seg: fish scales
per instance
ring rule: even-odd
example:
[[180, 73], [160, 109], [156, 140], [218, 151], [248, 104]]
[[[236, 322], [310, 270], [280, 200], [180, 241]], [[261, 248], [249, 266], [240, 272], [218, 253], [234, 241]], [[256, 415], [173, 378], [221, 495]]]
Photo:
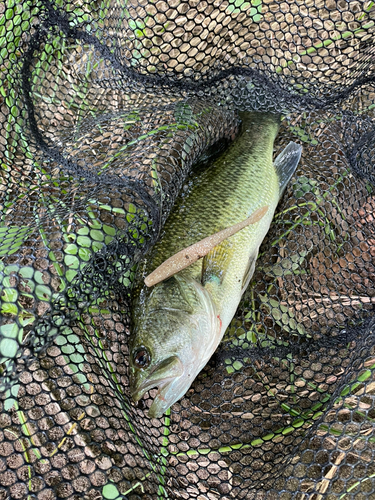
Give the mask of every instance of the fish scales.
[[[242, 130], [240, 136], [214, 164], [199, 175], [195, 176], [189, 191], [177, 203], [166, 223], [161, 237], [154, 247], [151, 256], [147, 259], [143, 274], [146, 275], [168, 258], [189, 245], [238, 222], [242, 221], [258, 208], [265, 205], [276, 205], [279, 198], [278, 179], [272, 161], [273, 145], [279, 126], [274, 114], [242, 114]], [[212, 267], [217, 267], [220, 274], [226, 269], [225, 261], [231, 262], [233, 269], [229, 285], [231, 287], [233, 280], [241, 281], [250, 256], [253, 251], [254, 234], [262, 228], [267, 231], [273, 215], [270, 211], [265, 218], [256, 225], [249, 226], [216, 247], [212, 256]], [[197, 280], [201, 279], [203, 262], [201, 260], [181, 271], [181, 275], [190, 277]], [[223, 286], [220, 293], [220, 300], [225, 300], [228, 290]], [[235, 253], [237, 258], [233, 259]]]
[[[259, 247], [269, 229], [279, 199], [282, 186], [279, 175], [272, 161], [273, 146], [279, 127], [279, 117], [271, 114], [242, 113], [242, 128], [239, 138], [210, 167], [194, 176], [188, 190], [179, 199], [166, 222], [161, 236], [150, 255], [140, 267], [138, 272], [139, 280], [134, 290], [133, 313], [133, 329], [131, 343], [130, 372], [130, 384], [135, 401], [151, 388], [158, 386], [159, 391], [149, 412], [149, 416], [159, 416], [174, 402], [183, 396], [216, 348], [235, 313], [243, 291], [253, 274]], [[166, 260], [184, 248], [247, 218], [256, 210], [266, 205], [270, 208], [257, 223], [248, 226], [216, 246], [203, 258], [182, 270], [171, 279], [150, 288], [141, 285], [141, 280]]]

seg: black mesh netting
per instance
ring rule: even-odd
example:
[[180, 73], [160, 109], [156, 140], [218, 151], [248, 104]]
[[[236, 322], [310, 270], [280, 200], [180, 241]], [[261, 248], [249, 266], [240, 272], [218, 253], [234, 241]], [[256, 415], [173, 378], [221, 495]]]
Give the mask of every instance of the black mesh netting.
[[[0, 6], [0, 293], [0, 357], [1, 389], [0, 440], [0, 500], [11, 499], [232, 499], [375, 499], [375, 316], [375, 196], [375, 78], [375, 2], [339, 0], [5, 0]], [[137, 263], [154, 243], [192, 167], [203, 168], [235, 138], [241, 126], [237, 111], [281, 112], [284, 118], [275, 146], [275, 155], [291, 140], [303, 145], [302, 160], [280, 203], [269, 232], [262, 245], [254, 277], [217, 352], [184, 397], [162, 419], [147, 418], [154, 390], [136, 405], [130, 399], [127, 368], [131, 288]]]

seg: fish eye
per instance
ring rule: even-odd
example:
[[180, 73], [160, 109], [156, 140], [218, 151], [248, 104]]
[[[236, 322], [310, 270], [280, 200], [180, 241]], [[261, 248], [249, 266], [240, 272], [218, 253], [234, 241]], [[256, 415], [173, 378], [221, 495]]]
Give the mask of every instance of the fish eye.
[[151, 357], [149, 353], [146, 348], [142, 346], [142, 347], [138, 348], [133, 354], [133, 359], [136, 366], [140, 368], [147, 368], [149, 365], [151, 361]]

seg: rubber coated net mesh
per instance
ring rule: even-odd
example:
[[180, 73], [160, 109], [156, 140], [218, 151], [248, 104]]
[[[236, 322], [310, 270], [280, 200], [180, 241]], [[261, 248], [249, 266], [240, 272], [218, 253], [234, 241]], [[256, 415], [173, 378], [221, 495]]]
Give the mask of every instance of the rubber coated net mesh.
[[[375, 499], [375, 323], [374, 314], [375, 292], [375, 114], [375, 4], [369, 1], [273, 0], [5, 0], [0, 6], [0, 315], [1, 408], [0, 419], [0, 499], [153, 499]], [[237, 111], [281, 112], [284, 117], [275, 145], [275, 156], [292, 140], [303, 145], [302, 159], [278, 207], [269, 232], [262, 245], [254, 276], [218, 350], [184, 397], [160, 420], [146, 417], [155, 390], [135, 405], [130, 398], [128, 372], [131, 290], [137, 263], [154, 243], [192, 168], [203, 168], [234, 140], [241, 126]]]

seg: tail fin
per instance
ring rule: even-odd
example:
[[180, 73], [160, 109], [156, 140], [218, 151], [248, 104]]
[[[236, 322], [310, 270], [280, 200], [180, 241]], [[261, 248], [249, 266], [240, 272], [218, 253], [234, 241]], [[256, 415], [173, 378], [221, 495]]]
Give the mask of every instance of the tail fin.
[[303, 147], [291, 141], [286, 147], [277, 157], [274, 163], [275, 168], [279, 179], [279, 187], [280, 199], [284, 191], [284, 190], [295, 171], [299, 162], [301, 155]]

